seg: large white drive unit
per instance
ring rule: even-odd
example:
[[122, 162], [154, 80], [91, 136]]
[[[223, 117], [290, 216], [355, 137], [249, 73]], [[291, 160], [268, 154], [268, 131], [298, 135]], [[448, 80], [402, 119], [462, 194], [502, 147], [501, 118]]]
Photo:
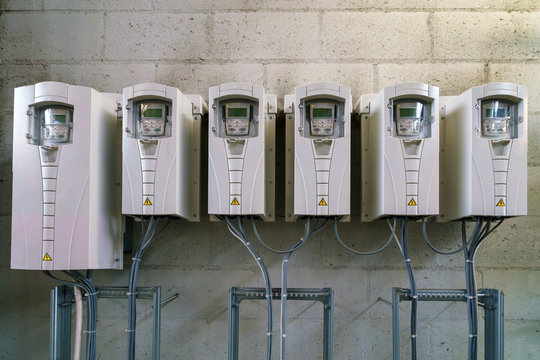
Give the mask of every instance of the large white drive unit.
[[207, 107], [199, 96], [192, 96], [191, 99], [176, 88], [158, 84], [146, 83], [123, 88], [123, 137], [122, 148], [123, 156], [122, 179], [122, 213], [128, 215], [153, 215], [157, 216], [170, 215], [182, 217], [190, 221], [199, 221], [200, 145], [200, 132], [202, 116]]
[[355, 112], [361, 115], [362, 179], [362, 221], [369, 221], [388, 216], [423, 216], [438, 215], [439, 211], [439, 91], [438, 87], [420, 83], [407, 83], [385, 88], [376, 95], [363, 95], [355, 107]]
[[262, 87], [239, 83], [227, 83], [209, 88], [209, 123], [208, 144], [209, 148], [208, 169], [208, 212], [211, 216], [228, 215], [255, 215], [267, 221], [274, 221], [275, 124], [276, 104], [276, 95], [266, 95]]
[[446, 104], [441, 111], [442, 124], [441, 135], [441, 206], [440, 221], [449, 221], [477, 216], [490, 216], [499, 217], [527, 215], [527, 91], [525, 87], [510, 83], [493, 83], [472, 88], [457, 97], [444, 99]]
[[117, 104], [113, 99], [90, 88], [54, 82], [43, 82], [35, 85], [16, 88], [14, 108], [12, 227], [11, 268], [35, 270], [106, 269], [122, 269], [123, 260], [120, 197], [120, 121], [117, 117]]
[[286, 116], [286, 148], [286, 220], [293, 221], [299, 216], [343, 216], [348, 218], [350, 214], [351, 122], [352, 103], [350, 87], [327, 83], [316, 83], [295, 88], [295, 94], [285, 96], [284, 105]]

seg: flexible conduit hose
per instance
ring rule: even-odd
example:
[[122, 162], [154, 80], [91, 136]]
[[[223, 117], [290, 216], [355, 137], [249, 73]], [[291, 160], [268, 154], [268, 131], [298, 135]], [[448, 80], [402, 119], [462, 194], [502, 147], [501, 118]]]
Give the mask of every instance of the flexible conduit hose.
[[229, 230], [231, 234], [243, 243], [257, 263], [261, 271], [265, 285], [265, 292], [267, 303], [267, 346], [266, 359], [271, 360], [272, 356], [273, 323], [272, 295], [272, 291], [270, 279], [268, 272], [263, 260], [250, 243], [243, 227], [242, 220], [239, 216], [238, 219], [238, 229], [233, 225], [232, 218], [226, 215], [224, 219], [226, 222]]
[[74, 349], [73, 356], [74, 360], [80, 360], [82, 331], [83, 313], [82, 295], [79, 287], [75, 285], [74, 289], [74, 295], [76, 307], [75, 332], [74, 345]]

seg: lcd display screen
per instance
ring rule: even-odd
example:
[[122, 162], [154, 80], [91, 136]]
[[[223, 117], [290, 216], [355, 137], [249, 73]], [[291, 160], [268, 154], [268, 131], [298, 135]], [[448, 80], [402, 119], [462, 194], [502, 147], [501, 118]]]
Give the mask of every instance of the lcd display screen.
[[59, 123], [64, 124], [66, 123], [66, 115], [62, 115], [64, 114], [60, 115], [51, 115], [52, 118], [55, 123]]
[[147, 118], [162, 118], [163, 116], [163, 109], [150, 108], [152, 109], [147, 109], [143, 111], [143, 116]]
[[248, 108], [228, 108], [227, 113], [227, 117], [247, 117]]
[[332, 118], [332, 112], [333, 112], [331, 108], [313, 108], [312, 110], [313, 118]]
[[496, 117], [506, 117], [506, 109], [504, 108], [500, 108], [496, 109], [492, 108], [488, 108], [486, 109], [485, 110], [485, 117], [489, 118]]
[[400, 108], [399, 111], [399, 116], [402, 117], [417, 117], [417, 113], [415, 108]]

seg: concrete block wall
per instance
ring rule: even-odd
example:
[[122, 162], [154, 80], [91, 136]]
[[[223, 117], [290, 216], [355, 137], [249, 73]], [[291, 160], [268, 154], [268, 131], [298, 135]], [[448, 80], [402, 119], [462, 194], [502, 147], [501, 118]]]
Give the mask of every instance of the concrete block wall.
[[[537, 359], [540, 351], [540, 210], [540, 3], [535, 0], [499, 0], [453, 1], [421, 0], [400, 1], [350, 0], [303, 1], [281, 0], [183, 0], [123, 1], [109, 0], [0, 0], [0, 227], [0, 305], [0, 359], [45, 358], [48, 352], [49, 289], [55, 285], [38, 272], [9, 271], [13, 88], [51, 79], [117, 93], [124, 87], [141, 82], [159, 82], [207, 97], [209, 87], [223, 82], [240, 81], [263, 85], [269, 93], [278, 95], [279, 102], [298, 85], [314, 81], [334, 81], [351, 87], [354, 99], [398, 82], [423, 81], [440, 87], [441, 95], [456, 95], [472, 86], [497, 81], [517, 82], [529, 87], [529, 216], [506, 221], [481, 248], [477, 260], [479, 286], [504, 289], [506, 296], [505, 359]], [[257, 266], [242, 245], [228, 234], [223, 223], [209, 223], [204, 213], [202, 223], [192, 224], [176, 220], [148, 252], [143, 263], [139, 285], [163, 285], [164, 297], [179, 292], [180, 298], [163, 308], [162, 359], [225, 359], [227, 351], [227, 296], [231, 285], [262, 286]], [[399, 251], [394, 245], [380, 255], [363, 258], [345, 253], [328, 229], [314, 238], [290, 260], [290, 287], [331, 287], [336, 291], [334, 359], [391, 359], [391, 310], [377, 298], [390, 299], [392, 286], [409, 286]], [[466, 357], [467, 325], [464, 304], [421, 304], [418, 339], [420, 359], [462, 359]], [[410, 237], [412, 261], [420, 288], [463, 288], [464, 280], [462, 255], [440, 256], [430, 251], [422, 241], [419, 224], [412, 224]], [[320, 304], [290, 303], [287, 351], [291, 359], [322, 359], [322, 310]], [[123, 358], [125, 351], [126, 306], [122, 301], [103, 300], [100, 304], [98, 351], [99, 359]], [[265, 311], [262, 302], [242, 303], [241, 359], [262, 359], [265, 351]], [[390, 233], [385, 223], [361, 224], [355, 215], [351, 223], [342, 225], [342, 237], [359, 249], [377, 248]], [[261, 225], [261, 232], [272, 246], [286, 248], [303, 232], [301, 224], [285, 224], [281, 218], [274, 224]], [[137, 344], [141, 360], [150, 356], [151, 306], [140, 303]], [[434, 223], [429, 229], [434, 244], [449, 249], [459, 244], [459, 225]], [[94, 282], [99, 285], [127, 285], [128, 271], [97, 271]], [[263, 253], [275, 286], [280, 286], [280, 256]], [[402, 356], [408, 355], [408, 305], [402, 305]], [[283, 203], [283, 157], [278, 158], [277, 204]], [[278, 354], [278, 306], [276, 302], [275, 359]], [[360, 203], [353, 200], [352, 208], [357, 216]], [[352, 177], [359, 175], [357, 163]]]

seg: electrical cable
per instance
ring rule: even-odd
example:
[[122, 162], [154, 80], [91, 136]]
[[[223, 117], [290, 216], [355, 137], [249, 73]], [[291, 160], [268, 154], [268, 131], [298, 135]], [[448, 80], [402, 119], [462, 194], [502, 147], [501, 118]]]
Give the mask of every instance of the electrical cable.
[[[293, 245], [293, 247], [287, 250], [278, 250], [273, 248], [269, 246], [264, 242], [260, 236], [256, 227], [254, 218], [252, 215], [251, 220], [252, 226], [254, 234], [259, 243], [267, 250], [273, 253], [280, 254], [284, 255], [292, 251], [295, 251], [302, 246], [306, 242], [302, 242], [299, 246], [297, 242], [297, 244]], [[322, 231], [327, 224], [329, 220], [330, 219], [325, 219], [325, 222], [310, 234], [314, 235], [319, 232]], [[316, 220], [319, 221], [319, 219]]]
[[503, 217], [495, 226], [491, 227], [494, 218], [489, 217], [477, 218], [475, 227], [469, 241], [467, 241], [466, 226], [466, 220], [462, 220], [462, 240], [465, 263], [466, 292], [467, 300], [467, 310], [469, 331], [468, 352], [468, 360], [476, 360], [478, 351], [478, 301], [476, 281], [476, 276], [474, 264], [475, 257], [478, 249], [485, 239], [503, 223], [504, 219]]
[[268, 272], [263, 260], [251, 244], [243, 228], [242, 218], [238, 217], [238, 228], [236, 228], [232, 222], [232, 218], [228, 216], [224, 216], [223, 218], [227, 224], [228, 229], [232, 235], [242, 242], [243, 244], [248, 250], [257, 263], [262, 273], [265, 284], [265, 294], [267, 302], [267, 348], [266, 359], [271, 360], [272, 356], [273, 323], [272, 295], [272, 291], [270, 279]]
[[87, 315], [86, 346], [86, 360], [96, 360], [96, 339], [97, 317], [97, 293], [95, 288], [90, 280], [78, 272], [76, 271], [62, 271], [75, 281], [67, 280], [54, 276], [50, 271], [46, 270], [42, 272], [52, 279], [71, 286], [78, 287], [85, 291], [87, 299], [86, 303], [87, 307]]
[[[443, 251], [436, 248], [433, 245], [430, 241], [427, 235], [426, 223], [424, 217], [422, 217], [422, 231], [423, 237], [428, 246], [434, 251], [439, 254], [444, 255], [451, 255], [456, 254], [463, 251], [463, 246], [458, 249], [449, 251]], [[467, 246], [470, 245], [470, 241], [469, 243], [468, 241]]]
[[407, 216], [402, 218], [398, 218], [400, 229], [399, 236], [395, 238], [403, 257], [409, 279], [410, 286], [411, 306], [411, 322], [410, 326], [411, 336], [411, 359], [416, 360], [417, 358], [417, 328], [418, 306], [418, 294], [415, 280], [408, 252], [408, 230], [407, 232], [408, 220]]
[[393, 239], [395, 235], [397, 221], [395, 217], [394, 219], [393, 226], [391, 227], [392, 231], [388, 241], [380, 248], [379, 249], [367, 252], [358, 251], [353, 249], [345, 244], [341, 239], [338, 233], [337, 225], [338, 219], [338, 217], [334, 217], [334, 230], [335, 236], [338, 242], [348, 251], [354, 254], [359, 255], [374, 255], [379, 253], [386, 249], [392, 242]]
[[167, 227], [170, 223], [170, 218], [166, 223], [157, 233], [155, 233], [161, 219], [151, 216], [148, 222], [148, 227], [145, 228], [145, 219], [141, 218], [141, 237], [138, 248], [136, 249], [131, 268], [127, 295], [128, 297], [128, 327], [126, 331], [128, 334], [128, 339], [127, 360], [135, 360], [136, 330], [136, 320], [137, 316], [136, 311], [136, 287], [139, 270], [143, 255], [149, 247], [155, 240]]

